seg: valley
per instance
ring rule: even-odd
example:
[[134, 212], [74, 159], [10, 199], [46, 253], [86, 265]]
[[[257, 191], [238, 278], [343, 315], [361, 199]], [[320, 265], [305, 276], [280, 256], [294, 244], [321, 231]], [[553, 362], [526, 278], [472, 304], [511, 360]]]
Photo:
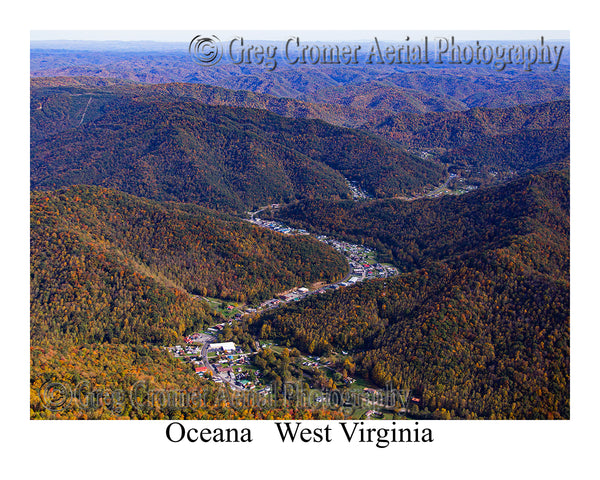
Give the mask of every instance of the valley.
[[[483, 68], [413, 68], [392, 66], [370, 69], [305, 66], [266, 72], [254, 66], [221, 65], [203, 70], [177, 52], [132, 53], [32, 49], [30, 85], [30, 262], [31, 418], [228, 419], [568, 419], [570, 415], [570, 112], [568, 63], [554, 72], [491, 71]], [[129, 403], [117, 410], [106, 404], [85, 405], [76, 399], [59, 412], [45, 407], [42, 387], [55, 380], [132, 392]], [[202, 405], [162, 405], [151, 395], [160, 391], [202, 395]]]

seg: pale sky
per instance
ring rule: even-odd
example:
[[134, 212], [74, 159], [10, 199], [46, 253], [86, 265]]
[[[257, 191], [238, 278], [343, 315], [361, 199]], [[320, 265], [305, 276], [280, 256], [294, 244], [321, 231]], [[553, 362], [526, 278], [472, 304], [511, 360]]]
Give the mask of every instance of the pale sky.
[[168, 42], [187, 42], [198, 34], [216, 35], [223, 40], [233, 36], [242, 36], [249, 39], [258, 40], [275, 40], [284, 41], [290, 36], [300, 36], [307, 41], [350, 41], [371, 40], [374, 36], [383, 41], [403, 41], [407, 35], [412, 39], [417, 40], [426, 36], [430, 37], [439, 36], [448, 37], [453, 35], [463, 41], [476, 40], [523, 40], [538, 39], [543, 36], [548, 40], [569, 40], [569, 31], [563, 30], [482, 30], [478, 31], [470, 30], [348, 30], [330, 31], [300, 30], [231, 30], [227, 31], [221, 30], [201, 31], [181, 30], [177, 31], [167, 30], [55, 30], [31, 30], [30, 35], [30, 40], [74, 40], [97, 41], [145, 41]]

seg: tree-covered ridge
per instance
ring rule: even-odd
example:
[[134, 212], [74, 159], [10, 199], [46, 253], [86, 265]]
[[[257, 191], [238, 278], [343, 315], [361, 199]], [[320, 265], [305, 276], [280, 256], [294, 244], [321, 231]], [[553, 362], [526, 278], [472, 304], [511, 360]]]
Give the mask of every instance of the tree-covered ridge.
[[562, 170], [524, 177], [504, 185], [479, 190], [465, 195], [408, 201], [397, 199], [387, 199], [358, 202], [332, 202], [316, 200], [296, 203], [277, 211], [277, 216], [289, 224], [344, 238], [355, 243], [363, 243], [377, 248], [403, 271], [408, 271], [425, 266], [431, 260], [443, 260], [460, 256], [473, 251], [508, 246], [515, 235], [523, 235], [542, 229], [550, 236], [568, 239], [569, 225], [569, 192], [568, 171]]
[[[193, 83], [144, 84], [107, 78], [81, 77], [33, 77], [31, 81], [32, 107], [34, 111], [45, 102], [51, 102], [52, 108], [48, 116], [37, 115], [32, 123], [32, 137], [47, 135], [46, 131], [49, 127], [55, 131], [77, 125], [80, 114], [84, 105], [78, 104], [77, 94], [93, 94], [95, 102], [98, 106], [110, 101], [110, 92], [121, 95], [162, 95], [191, 98], [207, 105], [240, 107], [266, 110], [278, 115], [292, 118], [319, 119], [338, 126], [355, 128], [366, 122], [385, 118], [385, 111], [371, 110], [332, 104], [319, 104], [244, 90], [231, 90], [215, 86]], [[55, 100], [60, 91], [62, 106]], [[92, 116], [86, 118], [94, 118], [94, 110], [87, 110]], [[73, 110], [68, 112], [68, 104], [73, 104]], [[68, 115], [72, 116], [69, 123], [67, 119]]]
[[185, 291], [171, 287], [157, 275], [143, 272], [143, 268], [117, 250], [108, 248], [102, 242], [91, 237], [86, 238], [85, 232], [66, 227], [48, 225], [33, 211], [31, 239], [31, 307], [30, 314], [32, 340], [50, 337], [58, 339], [71, 334], [81, 341], [130, 343], [153, 342], [159, 343], [172, 342], [186, 332], [206, 326], [213, 319], [209, 308], [205, 303], [195, 300]]
[[211, 318], [207, 306], [189, 293], [243, 301], [269, 298], [282, 290], [318, 281], [331, 281], [341, 277], [347, 270], [345, 259], [331, 248], [311, 238], [286, 236], [262, 229], [237, 219], [189, 205], [162, 204], [97, 187], [74, 187], [51, 192], [33, 192], [31, 199], [31, 319], [33, 337], [71, 333], [86, 341], [118, 341], [122, 343], [151, 342], [167, 343], [194, 329], [202, 328]]
[[512, 134], [525, 131], [555, 129], [568, 129], [570, 122], [570, 103], [568, 99], [534, 105], [520, 105], [508, 108], [475, 108], [459, 112], [434, 112], [421, 115], [409, 114], [395, 114], [378, 123], [366, 124], [363, 128], [398, 141], [404, 145], [427, 148], [441, 147], [445, 149], [465, 146], [485, 137]]
[[386, 282], [371, 281], [265, 315], [260, 319], [256, 329], [306, 351], [321, 355], [333, 350], [349, 349], [361, 374], [382, 387], [391, 382], [395, 387], [410, 388], [417, 396], [422, 395], [421, 409], [441, 414], [445, 410], [455, 418], [569, 418], [569, 285], [515, 263], [515, 258], [507, 250], [474, 257], [463, 265], [440, 263]]
[[437, 185], [443, 176], [443, 167], [411, 155], [401, 148], [366, 133], [336, 127], [321, 121], [284, 118], [265, 111], [239, 108], [205, 106], [193, 98], [161, 94], [121, 95], [107, 89], [97, 92], [67, 87], [32, 91], [31, 106], [32, 121], [31, 182], [34, 189], [45, 189], [78, 184], [97, 184], [153, 199], [191, 202], [238, 211], [269, 203], [285, 202], [302, 198], [344, 198], [350, 194], [343, 176], [355, 181], [374, 196], [387, 196], [419, 190], [428, 185]]
[[401, 114], [391, 115], [382, 120], [370, 121], [360, 127], [379, 135], [395, 140], [407, 147], [426, 150], [435, 150], [441, 153], [440, 160], [447, 164], [477, 171], [515, 172], [521, 174], [532, 172], [540, 168], [565, 166], [570, 153], [570, 102], [565, 100], [535, 105], [521, 105], [509, 108], [476, 108], [461, 112], [428, 113], [423, 115]]
[[[350, 350], [361, 373], [383, 387], [388, 383], [411, 389], [423, 397], [419, 407], [440, 416], [470, 418], [569, 418], [569, 181], [566, 172], [550, 172], [543, 175], [529, 176], [502, 187], [454, 198], [406, 203], [406, 210], [400, 208], [380, 215], [381, 230], [370, 233], [383, 245], [393, 246], [397, 259], [419, 258], [422, 267], [393, 279], [363, 282], [260, 317], [253, 328], [309, 352], [320, 354], [336, 349]], [[373, 202], [368, 211], [371, 216], [390, 207], [389, 202]], [[450, 217], [435, 216], [441, 203]], [[336, 214], [321, 206], [321, 216], [330, 218]], [[397, 224], [391, 221], [399, 215], [405, 220]], [[352, 217], [348, 214], [339, 225], [350, 222]], [[358, 216], [366, 212], [349, 210]], [[411, 264], [406, 260], [403, 264], [407, 270]]]
[[460, 167], [501, 171], [527, 172], [550, 168], [563, 168], [569, 166], [570, 144], [570, 130], [566, 128], [557, 128], [553, 129], [532, 130], [504, 135], [500, 135], [484, 137], [466, 146], [452, 149], [441, 157], [442, 161]]
[[[469, 110], [418, 114], [377, 108], [368, 101], [368, 93], [357, 87], [345, 89], [347, 96], [359, 95], [347, 105], [303, 102], [244, 91], [234, 91], [205, 85], [179, 84], [148, 85], [94, 78], [48, 78], [32, 80], [31, 116], [32, 138], [36, 143], [52, 134], [81, 128], [103, 116], [120, 97], [150, 100], [182, 99], [220, 106], [251, 107], [294, 118], [318, 118], [336, 125], [358, 128], [415, 150], [436, 150], [444, 163], [474, 170], [527, 173], [542, 166], [555, 165], [569, 156], [570, 101], [564, 100], [532, 105], [523, 104], [504, 108], [473, 108]], [[376, 142], [373, 137], [355, 137], [356, 132], [349, 130], [328, 130], [319, 122], [294, 122], [292, 129], [287, 122], [284, 127], [252, 109], [251, 119], [246, 109], [235, 109], [236, 115], [226, 115], [231, 122], [241, 124], [263, 140], [283, 144], [301, 155], [305, 155], [357, 182], [374, 196], [383, 197], [410, 190], [418, 185], [436, 183], [440, 178], [439, 167], [424, 159], [390, 156], [387, 143]], [[295, 191], [298, 182], [293, 180], [281, 186], [281, 178], [288, 173], [285, 169], [269, 179], [273, 190], [292, 192], [285, 199], [313, 196], [323, 198], [344, 197], [347, 193], [343, 185], [331, 178], [322, 184], [320, 191]], [[215, 203], [240, 203], [239, 199], [233, 199], [230, 186], [220, 184], [214, 177], [200, 180], [211, 183], [222, 198], [209, 200]], [[322, 174], [303, 167], [306, 181]], [[182, 156], [193, 155], [184, 145]], [[199, 129], [192, 129], [192, 137], [199, 135]], [[379, 91], [382, 87], [375, 85], [371, 90]], [[280, 135], [273, 136], [273, 131], [279, 131]], [[250, 174], [251, 183], [257, 180]], [[395, 101], [393, 94], [388, 101]], [[365, 170], [365, 163], [372, 167]]]
[[[374, 105], [369, 97], [384, 91], [388, 103], [401, 101], [395, 96], [393, 87], [390, 91], [381, 84], [331, 88], [330, 92], [339, 92], [345, 100], [338, 102], [327, 102], [330, 93], [322, 89], [316, 92], [313, 101], [302, 101], [243, 90], [231, 90], [215, 86], [191, 83], [145, 84], [106, 78], [82, 77], [37, 77], [31, 79], [32, 136], [36, 138], [47, 130], [60, 127], [60, 119], [72, 114], [71, 126], [75, 126], [81, 118], [81, 111], [91, 94], [95, 101], [90, 104], [86, 118], [94, 118], [94, 110], [111, 101], [113, 95], [185, 97], [207, 105], [241, 107], [266, 110], [279, 115], [294, 118], [320, 119], [335, 125], [363, 129], [414, 147], [454, 147], [461, 146], [485, 136], [514, 133], [525, 130], [540, 129], [569, 128], [569, 97], [560, 99], [547, 98], [534, 101], [521, 100], [512, 105], [490, 104], [480, 105], [476, 103], [456, 108], [414, 112]], [[50, 104], [45, 112], [37, 112], [44, 103]], [[69, 104], [74, 106], [73, 112], [66, 111]], [[406, 75], [402, 82], [411, 76]]]

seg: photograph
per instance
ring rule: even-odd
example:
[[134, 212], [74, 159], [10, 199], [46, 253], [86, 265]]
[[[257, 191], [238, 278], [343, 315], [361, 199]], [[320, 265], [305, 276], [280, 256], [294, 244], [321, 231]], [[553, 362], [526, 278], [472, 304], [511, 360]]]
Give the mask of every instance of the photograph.
[[[434, 441], [430, 420], [570, 420], [570, 32], [565, 30], [294, 30], [135, 31], [31, 30], [29, 55], [30, 307], [30, 420], [169, 420], [168, 440], [181, 441], [187, 420], [277, 420], [281, 440], [310, 436], [313, 441], [327, 440], [328, 429], [303, 431], [300, 421], [334, 420], [348, 442], [405, 443]], [[249, 429], [205, 424], [211, 441], [245, 442]]]

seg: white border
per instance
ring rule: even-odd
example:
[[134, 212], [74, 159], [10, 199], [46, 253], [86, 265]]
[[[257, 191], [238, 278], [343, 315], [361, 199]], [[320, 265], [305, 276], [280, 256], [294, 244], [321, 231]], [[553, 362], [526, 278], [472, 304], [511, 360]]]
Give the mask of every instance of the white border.
[[[109, 0], [87, 4], [80, 1], [29, 2], [5, 13], [3, 87], [5, 106], [2, 117], [4, 164], [2, 198], [4, 272], [2, 276], [2, 294], [5, 330], [2, 352], [4, 381], [2, 403], [8, 425], [3, 431], [11, 449], [5, 455], [5, 470], [57, 478], [139, 475], [148, 478], [216, 475], [259, 478], [333, 475], [354, 478], [386, 475], [418, 477], [503, 478], [510, 474], [516, 478], [579, 478], [578, 471], [598, 472], [594, 461], [597, 423], [595, 405], [598, 395], [595, 348], [598, 337], [598, 316], [595, 304], [597, 261], [597, 132], [598, 99], [596, 70], [597, 54], [593, 13], [570, 3], [505, 1], [492, 4], [477, 2], [432, 2], [420, 3], [342, 2], [220, 2], [216, 4], [179, 2], [131, 3]], [[436, 440], [433, 444], [399, 445], [381, 449], [366, 445], [348, 447], [346, 443], [287, 446], [280, 443], [270, 422], [249, 422], [257, 440], [249, 446], [182, 444], [169, 444], [164, 437], [164, 422], [34, 422], [28, 420], [29, 317], [28, 290], [28, 140], [29, 120], [28, 83], [29, 30], [60, 29], [226, 30], [271, 29], [354, 30], [465, 30], [476, 29], [553, 30], [571, 29], [572, 99], [572, 354], [572, 420], [551, 422], [440, 422], [433, 424]]]

